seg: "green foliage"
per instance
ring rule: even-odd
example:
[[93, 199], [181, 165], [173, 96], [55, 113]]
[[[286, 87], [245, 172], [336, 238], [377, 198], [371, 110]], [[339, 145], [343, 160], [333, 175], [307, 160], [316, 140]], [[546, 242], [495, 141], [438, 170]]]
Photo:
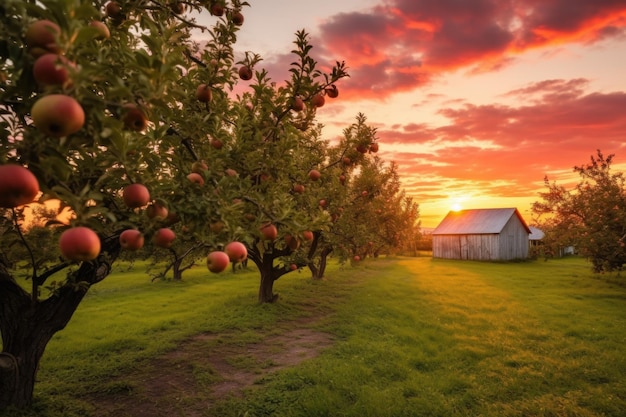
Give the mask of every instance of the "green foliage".
[[598, 150], [596, 157], [592, 156], [589, 164], [574, 167], [574, 171], [581, 177], [580, 182], [571, 190], [545, 180], [548, 191], [541, 194], [543, 201], [534, 203], [533, 212], [539, 216], [546, 216], [540, 224], [546, 231], [546, 241], [549, 251], [556, 254], [560, 247], [572, 245], [583, 255], [590, 259], [595, 272], [601, 272], [621, 270], [626, 261], [626, 197], [625, 179], [622, 172], [615, 173], [611, 171], [613, 155], [605, 156]]

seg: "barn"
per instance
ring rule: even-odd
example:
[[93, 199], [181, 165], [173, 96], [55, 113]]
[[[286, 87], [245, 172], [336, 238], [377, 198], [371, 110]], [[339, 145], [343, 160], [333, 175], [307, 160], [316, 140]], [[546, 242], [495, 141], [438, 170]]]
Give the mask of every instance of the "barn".
[[432, 233], [433, 247], [433, 257], [438, 258], [491, 261], [500, 260], [527, 259], [529, 251], [529, 235], [531, 231], [519, 212], [516, 208], [491, 208], [489, 209], [474, 209], [449, 212]]

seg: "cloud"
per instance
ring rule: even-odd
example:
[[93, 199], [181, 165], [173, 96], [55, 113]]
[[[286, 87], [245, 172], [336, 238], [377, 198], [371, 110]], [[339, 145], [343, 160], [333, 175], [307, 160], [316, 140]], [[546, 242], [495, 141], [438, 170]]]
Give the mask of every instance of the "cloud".
[[606, 39], [626, 36], [626, 3], [622, 0], [529, 0], [522, 2], [514, 0], [391, 0], [366, 12], [341, 13], [330, 17], [320, 25], [316, 41], [319, 53], [328, 60], [332, 57], [339, 57], [347, 62], [352, 78], [342, 83], [346, 97], [354, 97], [383, 99], [397, 92], [408, 91], [429, 83], [444, 73], [464, 69], [471, 73], [500, 70], [514, 62], [517, 55], [528, 50], [569, 43], [592, 44]]

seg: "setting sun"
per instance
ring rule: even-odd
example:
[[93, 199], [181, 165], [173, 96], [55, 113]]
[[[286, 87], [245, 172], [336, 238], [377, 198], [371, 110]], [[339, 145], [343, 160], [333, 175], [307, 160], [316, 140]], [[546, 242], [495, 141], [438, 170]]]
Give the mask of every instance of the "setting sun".
[[453, 205], [452, 203], [451, 210], [454, 211], [458, 211], [462, 210], [462, 207], [460, 203], [454, 203]]

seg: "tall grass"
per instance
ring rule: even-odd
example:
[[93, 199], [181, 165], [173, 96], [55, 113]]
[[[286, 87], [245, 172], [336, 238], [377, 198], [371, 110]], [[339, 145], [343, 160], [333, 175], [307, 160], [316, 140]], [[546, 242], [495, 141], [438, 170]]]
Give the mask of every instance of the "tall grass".
[[[574, 258], [546, 262], [488, 263], [435, 260], [428, 258], [369, 259], [355, 268], [340, 268], [333, 264], [326, 281], [311, 281], [306, 274], [290, 274], [275, 284], [282, 299], [275, 305], [256, 305], [257, 273], [208, 275], [200, 269], [189, 271], [184, 283], [152, 282], [138, 269], [118, 272], [94, 288], [70, 324], [50, 344], [43, 361], [33, 415], [48, 417], [88, 415], [93, 409], [83, 395], [125, 389], [110, 378], [122, 374], [130, 389], [118, 395], [132, 395], [132, 385], [142, 383], [133, 377], [134, 370], [198, 332], [229, 333], [223, 344], [240, 345], [261, 340], [265, 334], [286, 331], [296, 318], [309, 317], [308, 324], [334, 335], [336, 342], [314, 359], [269, 375], [257, 363], [258, 377], [243, 397], [225, 398], [206, 412], [206, 416], [288, 417], [343, 416], [554, 416], [626, 416], [626, 289], [618, 278], [592, 276], [588, 263]], [[181, 404], [201, 399], [191, 397]]]

